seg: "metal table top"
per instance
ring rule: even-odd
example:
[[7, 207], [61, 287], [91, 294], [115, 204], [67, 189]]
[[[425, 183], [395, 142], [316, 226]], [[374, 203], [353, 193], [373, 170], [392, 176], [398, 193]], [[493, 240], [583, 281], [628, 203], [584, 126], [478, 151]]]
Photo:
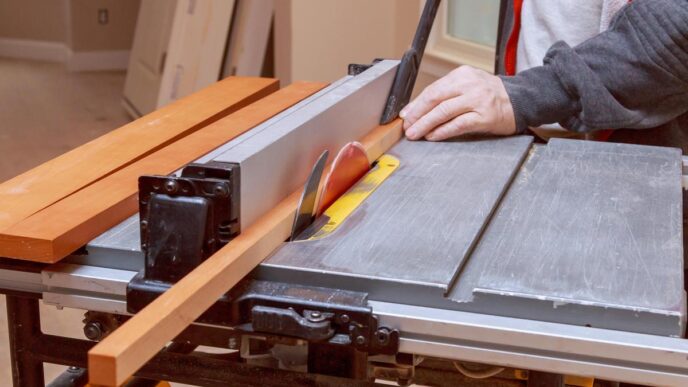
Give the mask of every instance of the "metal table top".
[[[681, 154], [676, 149], [552, 139], [548, 146], [532, 146], [530, 137], [508, 138], [444, 143], [401, 142], [389, 152], [401, 159], [401, 167], [353, 213], [335, 233], [320, 241], [287, 243], [253, 273], [256, 277], [364, 291], [374, 300], [670, 336], [682, 335], [685, 324], [683, 277]], [[77, 262], [135, 270], [144, 265], [138, 244], [138, 222], [135, 216], [87, 245], [90, 256], [72, 259]]]

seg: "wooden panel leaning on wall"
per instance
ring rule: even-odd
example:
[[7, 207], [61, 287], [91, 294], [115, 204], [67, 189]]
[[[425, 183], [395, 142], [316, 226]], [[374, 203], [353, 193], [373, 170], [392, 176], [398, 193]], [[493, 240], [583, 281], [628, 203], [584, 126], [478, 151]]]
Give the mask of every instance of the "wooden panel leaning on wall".
[[[92, 385], [116, 386], [121, 384], [149, 360], [165, 345], [196, 319], [222, 295], [235, 285], [275, 249], [289, 237], [296, 208], [302, 192], [298, 190], [285, 199], [199, 266], [132, 318], [89, 351], [89, 378]], [[401, 120], [396, 120], [387, 125], [377, 127], [360, 140], [371, 160], [375, 160], [397, 142], [402, 137]]]
[[279, 89], [279, 81], [272, 79], [230, 77], [128, 124], [62, 155], [14, 178], [0, 184], [0, 231], [5, 229], [98, 180], [167, 145]]
[[320, 83], [297, 82], [241, 109], [109, 175], [0, 232], [0, 256], [47, 263], [57, 262], [102, 233], [135, 213], [138, 208], [138, 176], [152, 174], [166, 175], [171, 173], [320, 90], [327, 85]]

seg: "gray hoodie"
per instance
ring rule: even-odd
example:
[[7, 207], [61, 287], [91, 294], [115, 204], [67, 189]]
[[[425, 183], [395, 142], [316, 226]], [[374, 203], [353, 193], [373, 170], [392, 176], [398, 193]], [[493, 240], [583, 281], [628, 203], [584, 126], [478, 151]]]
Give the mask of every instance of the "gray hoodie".
[[[572, 48], [563, 42], [557, 42], [548, 51], [541, 66], [529, 69], [512, 76], [501, 76], [513, 106], [519, 131], [551, 123], [558, 123], [568, 130], [576, 132], [588, 132], [604, 129], [626, 129], [615, 131], [611, 140], [681, 147], [688, 153], [688, 0], [636, 0], [616, 13], [610, 24], [609, 29]], [[508, 3], [503, 7], [496, 70], [503, 74], [503, 55], [506, 39], [511, 31], [510, 0], [502, 0]]]

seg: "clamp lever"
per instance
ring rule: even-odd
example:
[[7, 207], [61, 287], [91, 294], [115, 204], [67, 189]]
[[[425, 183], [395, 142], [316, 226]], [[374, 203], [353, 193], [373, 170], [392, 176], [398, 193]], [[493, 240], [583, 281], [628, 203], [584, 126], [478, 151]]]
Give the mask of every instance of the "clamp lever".
[[384, 125], [390, 122], [396, 118], [403, 107], [409, 102], [416, 80], [425, 49], [439, 6], [441, 0], [427, 0], [414, 37], [412, 47], [405, 52], [400, 63], [387, 100], [384, 111], [381, 118], [380, 124]]

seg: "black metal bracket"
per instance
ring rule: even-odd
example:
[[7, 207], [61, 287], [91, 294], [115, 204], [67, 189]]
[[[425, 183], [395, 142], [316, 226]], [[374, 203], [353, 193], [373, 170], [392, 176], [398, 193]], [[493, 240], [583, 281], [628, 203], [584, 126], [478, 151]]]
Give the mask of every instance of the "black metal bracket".
[[128, 309], [133, 312], [137, 311], [147, 304], [140, 301], [149, 298], [141, 294], [153, 291], [156, 295], [160, 286], [177, 282], [239, 233], [240, 178], [238, 165], [232, 163], [210, 162], [205, 164], [190, 164], [184, 168], [180, 176], [140, 176], [139, 181], [139, 201], [141, 245], [145, 258], [144, 270], [131, 281], [128, 287]]
[[230, 291], [228, 298], [234, 303], [238, 329], [252, 333], [293, 337], [313, 342], [319, 342], [337, 345], [351, 346], [357, 350], [371, 355], [380, 354], [397, 354], [399, 344], [399, 331], [378, 325], [378, 320], [367, 303], [367, 293], [266, 281], [248, 280], [239, 284]]
[[146, 278], [170, 282], [178, 281], [239, 233], [239, 166], [235, 164], [212, 162], [207, 164], [191, 164], [184, 168], [180, 177], [170, 176], [143, 176], [139, 178], [139, 190], [141, 246], [146, 258], [145, 273]]
[[[197, 322], [207, 324], [228, 326], [249, 334], [277, 338], [291, 338], [300, 339], [313, 343], [324, 343], [342, 346], [348, 346], [370, 355], [381, 354], [397, 354], [399, 344], [399, 331], [379, 325], [378, 320], [367, 303], [367, 294], [365, 293], [260, 280], [244, 279], [224, 295], [199, 317]], [[129, 284], [127, 292], [128, 308], [130, 312], [135, 312], [134, 305], [140, 310], [173, 285], [158, 281], [143, 281], [140, 274]]]
[[347, 71], [348, 75], [353, 76], [359, 75], [361, 73], [367, 70], [384, 59], [380, 58], [376, 58], [371, 64], [349, 64], [348, 67]]

